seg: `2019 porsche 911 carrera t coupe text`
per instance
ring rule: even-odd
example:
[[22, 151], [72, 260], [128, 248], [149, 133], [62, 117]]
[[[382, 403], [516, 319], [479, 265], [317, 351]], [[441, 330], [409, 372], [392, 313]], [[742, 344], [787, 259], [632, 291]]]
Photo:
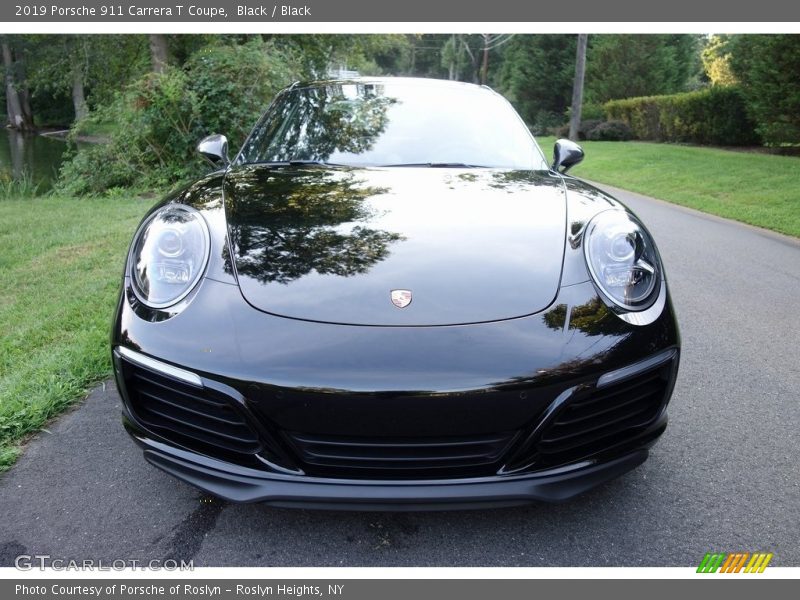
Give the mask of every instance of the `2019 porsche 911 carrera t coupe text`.
[[386, 78], [297, 83], [279, 94], [231, 162], [223, 135], [206, 137], [197, 149], [216, 166], [212, 173], [159, 203], [144, 219], [131, 244], [112, 334], [113, 361], [127, 429], [153, 465], [212, 494], [234, 501], [264, 501], [275, 505], [370, 509], [437, 508], [564, 500], [638, 466], [666, 426], [666, 409], [679, 365], [679, 336], [660, 256], [649, 232], [633, 213], [607, 194], [564, 173], [584, 157], [581, 148], [566, 140], [558, 141], [550, 164], [510, 104], [488, 88], [453, 82]]

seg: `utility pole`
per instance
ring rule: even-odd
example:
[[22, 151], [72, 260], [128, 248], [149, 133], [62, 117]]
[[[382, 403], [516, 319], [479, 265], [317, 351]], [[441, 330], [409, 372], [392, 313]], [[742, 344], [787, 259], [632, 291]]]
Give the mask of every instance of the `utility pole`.
[[588, 34], [578, 34], [576, 57], [575, 74], [573, 89], [569, 135], [569, 140], [578, 141], [578, 131], [580, 126], [582, 109], [584, 84], [585, 66]]

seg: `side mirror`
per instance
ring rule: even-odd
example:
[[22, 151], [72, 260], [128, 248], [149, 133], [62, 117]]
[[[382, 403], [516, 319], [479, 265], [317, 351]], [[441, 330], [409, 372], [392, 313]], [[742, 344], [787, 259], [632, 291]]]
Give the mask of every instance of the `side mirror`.
[[552, 169], [557, 172], [563, 167], [562, 173], [566, 173], [569, 169], [582, 161], [584, 157], [584, 151], [579, 145], [567, 139], [558, 139], [554, 146], [554, 157]]
[[230, 163], [228, 155], [228, 141], [225, 135], [217, 134], [212, 134], [202, 139], [198, 144], [196, 148], [197, 152], [215, 167], [227, 167]]

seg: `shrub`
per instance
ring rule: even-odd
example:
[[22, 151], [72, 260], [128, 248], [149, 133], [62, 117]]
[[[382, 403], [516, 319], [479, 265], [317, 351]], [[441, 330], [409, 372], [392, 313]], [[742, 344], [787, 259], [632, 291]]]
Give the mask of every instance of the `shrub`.
[[598, 120], [602, 121], [605, 120], [605, 112], [602, 104], [597, 103], [587, 102], [582, 107], [581, 115], [583, 119], [590, 120]]
[[625, 122], [615, 120], [601, 123], [591, 130], [587, 135], [587, 139], [593, 141], [626, 141], [632, 139], [633, 135], [629, 126]]
[[558, 138], [569, 138], [570, 124], [566, 124], [558, 127], [553, 128], [551, 134]]
[[[588, 119], [583, 121], [579, 124], [578, 133], [578, 140], [583, 140], [590, 139], [588, 136], [590, 132], [594, 130], [599, 125], [604, 122], [602, 119]], [[570, 131], [570, 124], [568, 123], [559, 127], [552, 129], [552, 134], [559, 138], [568, 138]]]
[[[58, 186], [61, 191], [74, 195], [97, 193], [122, 186], [170, 187], [180, 180], [197, 174], [205, 168], [194, 152], [195, 144], [208, 133], [226, 133], [233, 151], [238, 148], [257, 119], [278, 91], [297, 76], [298, 71], [292, 58], [285, 52], [276, 50], [272, 44], [258, 40], [240, 45], [218, 45], [203, 48], [190, 57], [183, 69], [169, 68], [163, 73], [149, 73], [122, 90], [110, 105], [95, 110], [87, 120], [94, 123], [114, 123], [108, 142], [81, 150], [63, 165]], [[74, 133], [86, 127], [86, 120], [72, 127]]]
[[[584, 102], [581, 111], [581, 118], [584, 120], [594, 120], [605, 121], [604, 105], [602, 104], [591, 102]], [[564, 114], [564, 117], [568, 122], [571, 117], [571, 107], [568, 107]]]
[[537, 112], [533, 122], [529, 127], [534, 135], [546, 135], [552, 128], [557, 127], [562, 123], [563, 119], [560, 114], [542, 110]]
[[656, 141], [722, 145], [751, 145], [760, 143], [754, 124], [747, 114], [744, 100], [738, 87], [722, 87], [714, 86], [704, 90], [686, 93], [662, 96], [641, 97], [610, 101], [604, 106], [608, 120], [617, 120], [628, 124], [635, 138]]
[[[179, 69], [167, 69], [163, 74], [150, 73], [133, 83], [117, 96], [112, 104], [92, 113], [88, 119], [94, 122], [114, 122], [114, 127], [107, 143], [93, 145], [80, 151], [62, 166], [58, 186], [61, 191], [72, 194], [98, 193], [112, 187], [138, 184], [156, 186], [165, 186], [189, 174], [193, 147], [201, 131], [198, 120], [198, 99], [190, 88], [187, 74]], [[76, 131], [86, 126], [84, 121], [73, 126]]]
[[604, 123], [603, 119], [585, 119], [579, 124], [578, 135], [579, 140], [589, 140], [592, 133], [596, 128]]

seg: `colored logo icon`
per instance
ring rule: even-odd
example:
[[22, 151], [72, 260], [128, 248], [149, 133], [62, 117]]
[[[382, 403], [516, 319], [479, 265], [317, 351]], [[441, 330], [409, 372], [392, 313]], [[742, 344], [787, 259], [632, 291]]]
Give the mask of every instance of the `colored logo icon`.
[[745, 553], [706, 553], [703, 559], [697, 569], [696, 573], [763, 573], [773, 557], [773, 553]]

